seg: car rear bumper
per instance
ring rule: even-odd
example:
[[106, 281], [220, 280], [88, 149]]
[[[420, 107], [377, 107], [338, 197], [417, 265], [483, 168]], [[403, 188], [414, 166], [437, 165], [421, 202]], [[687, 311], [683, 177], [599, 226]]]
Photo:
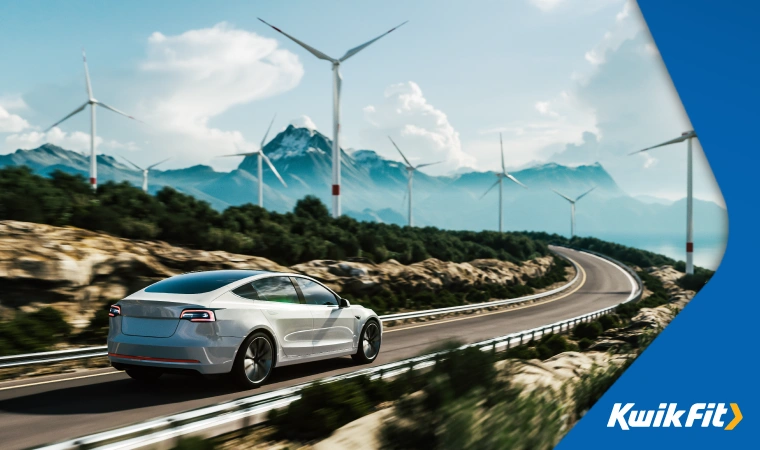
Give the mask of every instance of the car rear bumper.
[[204, 374], [215, 374], [231, 372], [236, 352], [242, 342], [243, 338], [237, 337], [216, 337], [190, 342], [186, 339], [142, 337], [120, 334], [108, 339], [108, 358], [112, 365], [117, 368], [128, 366], [138, 366], [158, 368], [169, 370], [189, 370]]

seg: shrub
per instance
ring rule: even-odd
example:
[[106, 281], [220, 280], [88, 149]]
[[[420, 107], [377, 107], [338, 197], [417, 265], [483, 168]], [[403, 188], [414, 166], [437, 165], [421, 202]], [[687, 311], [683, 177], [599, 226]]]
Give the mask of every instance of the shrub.
[[603, 328], [601, 324], [597, 321], [593, 321], [591, 322], [584, 322], [580, 323], [573, 328], [572, 333], [576, 338], [583, 339], [581, 338], [595, 339], [603, 332]]
[[9, 355], [23, 353], [46, 351], [57, 342], [65, 339], [71, 334], [71, 327], [64, 319], [60, 312], [50, 307], [46, 307], [32, 313], [18, 313], [14, 319], [0, 323], [0, 355]]
[[390, 392], [383, 380], [370, 381], [367, 377], [355, 377], [339, 383], [317, 383], [302, 390], [300, 399], [290, 404], [284, 412], [273, 410], [270, 414], [271, 423], [276, 427], [277, 435], [282, 438], [315, 439], [327, 436], [335, 430], [348, 423], [364, 416], [377, 404], [390, 398]]
[[698, 271], [694, 274], [691, 275], [687, 274], [678, 279], [677, 283], [681, 288], [698, 292], [701, 288], [705, 286], [712, 276], [714, 272], [703, 270], [702, 271]]
[[563, 335], [555, 334], [543, 335], [539, 343], [536, 347], [536, 350], [540, 359], [545, 360], [550, 358], [558, 354], [568, 351], [574, 351], [578, 350], [578, 347], [568, 341]]
[[71, 338], [72, 342], [79, 344], [93, 344], [102, 345], [106, 342], [109, 330], [109, 311], [111, 303], [116, 303], [116, 301], [106, 303], [103, 307], [98, 309], [86, 328], [76, 335]]
[[598, 321], [602, 327], [604, 331], [611, 329], [621, 327], [620, 318], [615, 314], [605, 314], [598, 319]]
[[573, 397], [575, 404], [575, 412], [578, 417], [582, 416], [585, 412], [591, 408], [632, 363], [634, 359], [628, 359], [625, 363], [619, 366], [613, 365], [605, 370], [599, 368], [595, 368], [582, 376], [574, 391]]
[[578, 345], [581, 350], [585, 350], [589, 348], [594, 342], [593, 340], [583, 337], [578, 343]]

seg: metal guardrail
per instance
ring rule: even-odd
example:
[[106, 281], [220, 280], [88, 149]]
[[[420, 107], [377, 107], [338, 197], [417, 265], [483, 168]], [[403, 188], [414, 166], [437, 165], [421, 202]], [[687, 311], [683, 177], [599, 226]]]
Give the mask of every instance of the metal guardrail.
[[[143, 448], [149, 446], [153, 448], [169, 448], [172, 440], [181, 436], [198, 435], [208, 438], [267, 421], [265, 414], [274, 409], [282, 408], [299, 399], [301, 390], [317, 382], [330, 383], [360, 376], [369, 376], [373, 379], [394, 377], [412, 370], [419, 370], [434, 366], [450, 349], [386, 364], [371, 367], [294, 386], [144, 422], [43, 447], [48, 450], [65, 450], [104, 449], [113, 450]], [[462, 346], [458, 349], [477, 347], [484, 351], [508, 350], [514, 345], [519, 345], [541, 337], [545, 334], [568, 332], [579, 323], [593, 320], [615, 310], [613, 306], [555, 323]], [[624, 303], [640, 299], [642, 286], [638, 283], [638, 289]]]
[[99, 346], [97, 347], [92, 347], [55, 351], [15, 355], [0, 357], [0, 369], [29, 365], [50, 363], [103, 356], [107, 356], [107, 346]]
[[[579, 267], [574, 261], [561, 255], [557, 255], [569, 262], [574, 268], [576, 273], [573, 279], [564, 285], [549, 291], [511, 299], [501, 300], [419, 311], [391, 314], [379, 316], [380, 321], [385, 322], [440, 315], [459, 312], [501, 306], [523, 302], [551, 296], [563, 291], [575, 284], [580, 275]], [[107, 356], [107, 346], [85, 348], [37, 353], [0, 357], [0, 369], [73, 360]]]

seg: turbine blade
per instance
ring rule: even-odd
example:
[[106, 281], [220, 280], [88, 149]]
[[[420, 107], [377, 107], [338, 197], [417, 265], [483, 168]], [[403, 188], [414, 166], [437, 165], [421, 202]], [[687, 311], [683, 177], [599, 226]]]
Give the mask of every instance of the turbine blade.
[[407, 23], [409, 21], [406, 21], [395, 27], [375, 38], [363, 44], [353, 48], [347, 51], [345, 55], [339, 59], [340, 63], [348, 59], [381, 38]]
[[49, 131], [50, 130], [66, 120], [71, 117], [75, 115], [85, 109], [85, 108], [89, 103], [90, 102], [86, 102], [78, 108], [66, 116], [62, 119], [55, 123], [45, 130], [45, 132]]
[[502, 133], [500, 131], [500, 141], [501, 153], [501, 157], [502, 173], [506, 174], [505, 162], [504, 158], [503, 145]]
[[260, 18], [258, 18], [260, 21], [269, 26], [276, 31], [282, 34], [287, 37], [291, 40], [298, 44], [318, 58], [332, 62], [336, 62], [336, 60], [330, 57], [318, 50], [310, 46], [270, 24]]
[[254, 152], [239, 153], [231, 154], [219, 155], [216, 157], [227, 157], [252, 156], [256, 155], [260, 152], [258, 150]]
[[416, 170], [420, 168], [433, 165], [442, 163], [444, 161], [437, 161], [437, 162], [421, 164], [413, 168]]
[[147, 170], [150, 170], [159, 165], [167, 161], [172, 158], [167, 158], [163, 160], [150, 166], [148, 166]]
[[510, 180], [526, 189], [528, 188], [528, 187], [519, 181], [513, 176], [509, 174], [506, 174], [506, 177], [510, 179]]
[[403, 159], [408, 167], [415, 168], [412, 165], [405, 156], [400, 149], [395, 143], [389, 135], [388, 137], [389, 139], [393, 145], [401, 155]]
[[682, 142], [692, 137], [696, 137], [696, 133], [694, 131], [690, 131], [678, 137], [662, 143], [657, 145], [646, 148], [629, 153], [631, 155], [639, 153], [653, 149], [669, 145]]
[[110, 110], [116, 113], [141, 123], [145, 123], [125, 113], [110, 106], [96, 100], [95, 104]]
[[588, 194], [596, 188], [596, 186], [593, 187], [584, 193], [579, 196], [575, 199], [576, 202]]
[[261, 151], [263, 152], [264, 145], [269, 132], [270, 132], [271, 128], [276, 117], [276, 114], [275, 114], [272, 119], [262, 140], [260, 146]]
[[270, 168], [279, 180], [283, 185], [283, 186], [287, 188], [287, 184], [276, 169], [271, 161], [267, 156], [262, 153], [262, 156]]
[[137, 169], [141, 171], [144, 170], [144, 169], [139, 166], [128, 159], [122, 155], [118, 155], [123, 159], [129, 163]]
[[500, 180], [498, 178], [497, 181], [489, 187], [489, 188], [479, 199], [479, 200], [485, 197], [494, 187], [498, 185]]
[[571, 203], [574, 203], [575, 201], [568, 197], [562, 194], [556, 190], [554, 189], [552, 189], [552, 191], [559, 195]]
[[88, 68], [86, 57], [86, 54], [84, 48], [82, 50], [83, 61], [86, 80], [86, 85], [88, 97], [88, 99], [92, 100], [93, 99], [93, 95], [92, 91], [90, 78]]
[[402, 198], [402, 207], [404, 207], [405, 206], [407, 201], [408, 191], [407, 189], [404, 189], [404, 194]]

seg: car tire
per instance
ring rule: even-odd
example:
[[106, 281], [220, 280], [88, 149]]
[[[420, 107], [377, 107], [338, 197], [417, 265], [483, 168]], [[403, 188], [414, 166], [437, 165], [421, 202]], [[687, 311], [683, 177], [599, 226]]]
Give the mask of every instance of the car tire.
[[352, 354], [352, 359], [359, 364], [368, 364], [374, 361], [379, 354], [380, 348], [382, 341], [382, 336], [379, 323], [375, 320], [369, 320], [364, 326], [361, 333], [356, 354]]
[[163, 374], [160, 370], [151, 369], [147, 368], [144, 369], [140, 368], [133, 368], [131, 369], [127, 369], [125, 370], [128, 376], [137, 381], [145, 383], [151, 383], [157, 381], [159, 377]]
[[234, 381], [240, 386], [246, 389], [256, 388], [264, 384], [271, 374], [274, 368], [276, 361], [276, 347], [270, 336], [263, 332], [254, 332], [242, 344], [236, 356], [231, 375]]

